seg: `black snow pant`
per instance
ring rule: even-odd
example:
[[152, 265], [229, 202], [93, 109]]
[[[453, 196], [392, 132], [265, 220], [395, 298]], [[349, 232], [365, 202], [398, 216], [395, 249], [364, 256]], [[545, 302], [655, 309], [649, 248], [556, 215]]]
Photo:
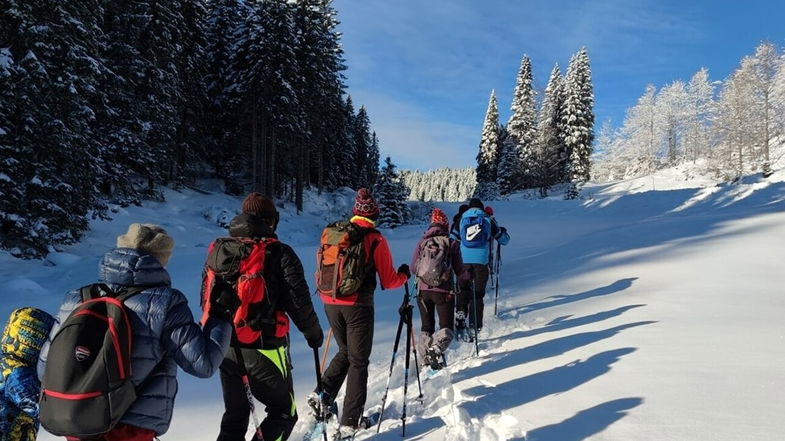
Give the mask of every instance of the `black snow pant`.
[[456, 310], [464, 312], [469, 321], [469, 323], [473, 328], [474, 322], [474, 305], [475, 301], [472, 297], [472, 282], [474, 285], [474, 294], [476, 298], [477, 314], [477, 329], [482, 328], [483, 324], [484, 300], [487, 283], [489, 279], [489, 269], [487, 264], [464, 264], [464, 268], [473, 268], [474, 274], [474, 279], [469, 281], [461, 281], [457, 301]]
[[[242, 349], [242, 355], [248, 376], [252, 394], [259, 401], [264, 404], [267, 415], [260, 425], [264, 440], [287, 440], [298, 418], [296, 410], [290, 366], [286, 345], [271, 349]], [[220, 373], [225, 409], [217, 441], [245, 441], [250, 415], [250, 406], [246, 395], [242, 378], [242, 372], [237, 362], [234, 348], [230, 348], [220, 367]], [[260, 441], [255, 434], [252, 440]]]
[[366, 401], [369, 360], [372, 348], [374, 325], [374, 308], [370, 306], [342, 306], [325, 304], [325, 311], [338, 347], [338, 352], [332, 359], [322, 376], [323, 389], [333, 398], [337, 395], [345, 379], [346, 381], [346, 391], [342, 411], [340, 415], [340, 424], [357, 428]]

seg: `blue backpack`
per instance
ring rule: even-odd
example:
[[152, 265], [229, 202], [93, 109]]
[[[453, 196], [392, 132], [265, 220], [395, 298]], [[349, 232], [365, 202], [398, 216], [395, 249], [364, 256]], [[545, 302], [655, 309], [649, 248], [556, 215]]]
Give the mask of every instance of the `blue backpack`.
[[464, 247], [471, 248], [479, 248], [488, 247], [490, 239], [490, 224], [483, 215], [462, 217], [460, 225], [460, 235], [461, 243]]

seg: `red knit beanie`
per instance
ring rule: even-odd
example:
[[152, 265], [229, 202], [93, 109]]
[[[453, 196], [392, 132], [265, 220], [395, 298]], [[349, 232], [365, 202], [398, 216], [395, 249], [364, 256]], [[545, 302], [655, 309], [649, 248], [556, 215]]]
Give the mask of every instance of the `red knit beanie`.
[[442, 210], [438, 208], [433, 208], [431, 215], [431, 224], [438, 224], [446, 226], [448, 225], [448, 218]]
[[379, 208], [374, 199], [369, 189], [365, 188], [360, 188], [357, 193], [354, 205], [352, 210], [353, 214], [371, 219], [375, 219], [379, 213]]
[[491, 206], [485, 206], [484, 210], [487, 215], [489, 216], [493, 216], [494, 214], [494, 212]]
[[272, 200], [257, 192], [252, 192], [243, 200], [241, 208], [244, 213], [251, 214], [264, 219], [276, 219], [277, 215], [277, 210]]

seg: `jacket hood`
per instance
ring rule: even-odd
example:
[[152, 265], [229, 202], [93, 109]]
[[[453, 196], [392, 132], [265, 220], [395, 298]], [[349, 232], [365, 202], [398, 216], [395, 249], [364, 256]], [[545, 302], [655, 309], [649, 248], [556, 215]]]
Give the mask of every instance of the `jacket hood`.
[[485, 211], [479, 208], [478, 208], [472, 207], [474, 208], [470, 208], [463, 214], [462, 218], [470, 217], [475, 216], [481, 216], [486, 217], [486, 215]]
[[242, 213], [233, 218], [229, 226], [229, 235], [232, 237], [242, 237], [259, 238], [263, 237], [270, 238], [277, 238], [274, 232], [274, 229], [264, 222], [258, 217], [248, 213]]
[[99, 265], [99, 280], [115, 288], [119, 286], [171, 286], [170, 276], [157, 258], [151, 255], [141, 254], [138, 250], [130, 248], [115, 248], [104, 255]]

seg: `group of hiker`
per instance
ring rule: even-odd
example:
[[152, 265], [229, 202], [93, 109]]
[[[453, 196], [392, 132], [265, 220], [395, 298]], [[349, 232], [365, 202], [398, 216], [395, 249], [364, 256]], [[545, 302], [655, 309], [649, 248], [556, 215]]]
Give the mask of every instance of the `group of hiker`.
[[[34, 441], [40, 424], [50, 432], [71, 440], [150, 441], [166, 432], [171, 421], [177, 387], [177, 366], [192, 375], [205, 378], [219, 371], [225, 408], [217, 441], [245, 441], [249, 420], [253, 417], [254, 441], [288, 439], [298, 419], [291, 372], [290, 321], [303, 335], [314, 354], [318, 381], [307, 401], [315, 417], [322, 419], [337, 411], [335, 397], [346, 382], [337, 439], [352, 439], [362, 424], [367, 395], [368, 369], [374, 335], [374, 294], [378, 282], [384, 291], [404, 286], [412, 276], [416, 276], [416, 301], [423, 322], [418, 344], [421, 365], [436, 369], [444, 368], [445, 354], [457, 331], [475, 342], [483, 326], [484, 301], [493, 241], [506, 246], [510, 238], [505, 228], [497, 225], [492, 211], [476, 198], [461, 206], [451, 225], [443, 211], [435, 207], [430, 214], [430, 225], [414, 249], [411, 263], [394, 267], [392, 254], [384, 236], [375, 227], [380, 210], [368, 188], [357, 191], [350, 220], [331, 223], [323, 231], [317, 252], [316, 287], [338, 349], [322, 374], [318, 364], [318, 350], [324, 343], [323, 328], [315, 311], [301, 261], [292, 248], [276, 237], [279, 215], [273, 200], [253, 192], [242, 201], [241, 212], [229, 223], [229, 236], [211, 242], [203, 270], [200, 300], [203, 313], [200, 322], [195, 321], [184, 294], [173, 287], [166, 267], [174, 248], [174, 239], [159, 225], [134, 223], [116, 240], [116, 247], [106, 253], [99, 264], [99, 282], [68, 292], [55, 318], [35, 307], [14, 310], [0, 341], [0, 441]], [[254, 407], [254, 398], [265, 406], [266, 417], [259, 423]]]

